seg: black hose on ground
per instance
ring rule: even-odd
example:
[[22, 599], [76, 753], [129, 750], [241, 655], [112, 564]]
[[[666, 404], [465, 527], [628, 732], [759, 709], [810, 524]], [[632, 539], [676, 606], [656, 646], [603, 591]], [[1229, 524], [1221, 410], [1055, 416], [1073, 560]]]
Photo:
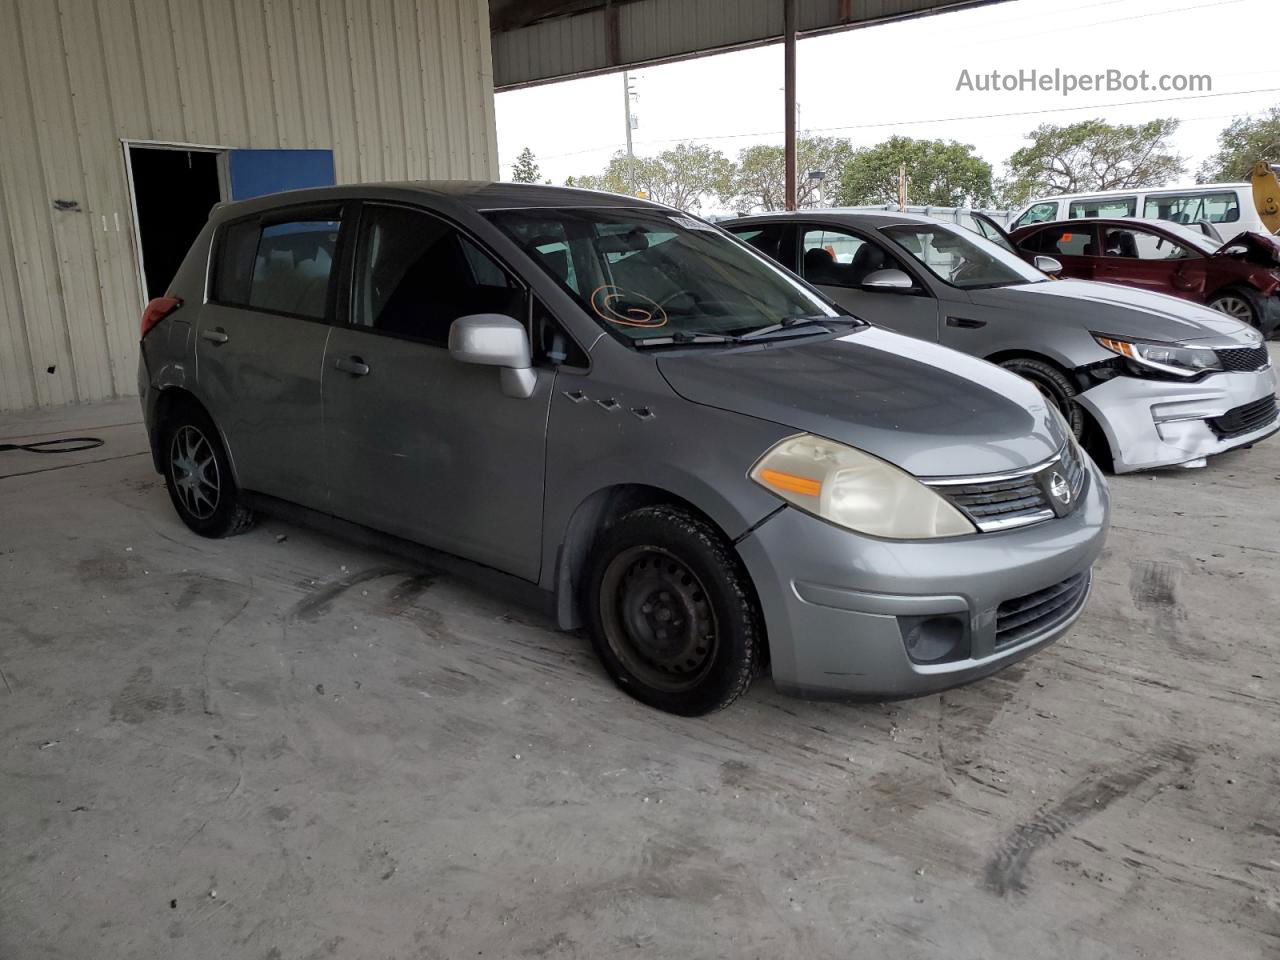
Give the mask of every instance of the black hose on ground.
[[104, 444], [103, 439], [92, 437], [67, 437], [24, 444], [20, 443], [0, 443], [0, 452], [15, 450], [22, 450], [27, 452], [48, 454], [57, 453], [72, 453], [97, 448]]

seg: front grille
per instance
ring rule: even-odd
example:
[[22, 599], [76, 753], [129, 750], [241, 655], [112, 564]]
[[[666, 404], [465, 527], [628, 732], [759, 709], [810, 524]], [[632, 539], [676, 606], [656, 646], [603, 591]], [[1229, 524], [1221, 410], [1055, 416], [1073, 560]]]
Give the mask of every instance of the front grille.
[[[1069, 513], [1074, 508], [1084, 484], [1085, 470], [1074, 443], [1068, 443], [1052, 461], [1015, 473], [986, 477], [962, 478], [932, 478], [924, 481], [965, 514], [984, 533], [1031, 524]], [[1052, 486], [1054, 475], [1060, 475], [1066, 482], [1070, 497], [1066, 503], [1054, 497]]]
[[997, 609], [995, 643], [997, 649], [1018, 643], [1061, 624], [1075, 612], [1088, 589], [1090, 573], [1084, 572], [1040, 591], [1002, 602]]
[[1210, 427], [1220, 439], [1228, 439], [1251, 433], [1264, 427], [1276, 419], [1278, 414], [1277, 399], [1274, 394], [1254, 402], [1231, 409], [1224, 415], [1206, 420]]
[[1247, 347], [1219, 349], [1215, 351], [1217, 357], [1226, 372], [1254, 372], [1264, 370], [1270, 364], [1270, 356], [1265, 344], [1255, 347]]

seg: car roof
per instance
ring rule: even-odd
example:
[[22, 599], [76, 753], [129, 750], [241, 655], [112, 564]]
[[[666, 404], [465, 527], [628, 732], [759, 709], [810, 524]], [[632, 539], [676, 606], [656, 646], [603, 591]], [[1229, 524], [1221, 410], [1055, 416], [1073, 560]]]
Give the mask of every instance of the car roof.
[[426, 199], [447, 205], [460, 206], [478, 212], [501, 209], [576, 208], [648, 208], [670, 212], [671, 208], [645, 199], [601, 191], [546, 185], [473, 180], [424, 180], [410, 181], [361, 183], [287, 191], [241, 201], [218, 203], [214, 208], [218, 220], [272, 210], [278, 207], [356, 199]]
[[754, 221], [762, 222], [801, 219], [815, 222], [844, 223], [855, 222], [875, 228], [905, 224], [933, 224], [956, 225], [948, 221], [920, 214], [891, 211], [872, 211], [842, 208], [824, 208], [795, 211], [777, 211], [753, 215], [721, 221], [719, 225], [742, 224]]
[[1222, 182], [1218, 183], [1179, 185], [1152, 187], [1138, 187], [1042, 196], [1030, 200], [1023, 205], [1022, 209], [1044, 202], [1067, 200], [1130, 196], [1135, 194], [1194, 193], [1210, 192], [1214, 190], [1233, 189], [1252, 189], [1251, 184], [1243, 182]]
[[1028, 231], [1034, 228], [1051, 228], [1073, 226], [1079, 226], [1083, 224], [1114, 226], [1120, 227], [1131, 226], [1141, 226], [1167, 230], [1170, 226], [1188, 227], [1189, 225], [1160, 219], [1131, 217], [1123, 218], [1083, 217], [1076, 218], [1041, 221], [1019, 227], [1013, 232], [1021, 232]]

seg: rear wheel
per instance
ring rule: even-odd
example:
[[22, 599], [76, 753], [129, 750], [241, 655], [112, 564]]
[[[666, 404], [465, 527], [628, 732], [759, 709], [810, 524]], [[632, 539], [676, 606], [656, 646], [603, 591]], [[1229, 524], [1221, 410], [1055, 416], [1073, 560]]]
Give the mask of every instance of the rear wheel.
[[213, 422], [202, 410], [193, 405], [187, 405], [174, 412], [167, 421], [162, 441], [166, 485], [172, 502], [181, 519], [193, 531], [205, 537], [220, 538], [244, 532], [254, 523], [254, 514], [240, 503], [238, 490], [233, 480], [229, 461]]
[[1208, 302], [1208, 306], [1255, 328], [1260, 328], [1263, 308], [1259, 297], [1250, 291], [1241, 289], [1231, 289], [1216, 295]]
[[763, 635], [759, 610], [744, 567], [717, 529], [691, 512], [673, 505], [645, 507], [624, 516], [605, 532], [593, 552], [587, 598], [590, 629], [594, 648], [615, 684], [639, 701], [677, 715], [698, 716], [727, 707], [749, 687], [760, 658]]
[[1075, 400], [1078, 390], [1067, 376], [1051, 364], [1031, 358], [1012, 358], [1000, 362], [1001, 366], [1031, 382], [1041, 393], [1063, 416], [1077, 441], [1083, 437], [1086, 422], [1084, 412]]

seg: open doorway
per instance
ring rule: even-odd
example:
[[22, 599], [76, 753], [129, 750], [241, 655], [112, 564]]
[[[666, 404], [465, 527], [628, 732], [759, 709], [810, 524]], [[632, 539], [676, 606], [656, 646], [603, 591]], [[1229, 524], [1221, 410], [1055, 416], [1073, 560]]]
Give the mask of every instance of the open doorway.
[[207, 222], [211, 208], [222, 199], [220, 161], [221, 151], [175, 147], [127, 144], [126, 148], [134, 196], [141, 261], [141, 274], [147, 299], [163, 296], [193, 241]]

